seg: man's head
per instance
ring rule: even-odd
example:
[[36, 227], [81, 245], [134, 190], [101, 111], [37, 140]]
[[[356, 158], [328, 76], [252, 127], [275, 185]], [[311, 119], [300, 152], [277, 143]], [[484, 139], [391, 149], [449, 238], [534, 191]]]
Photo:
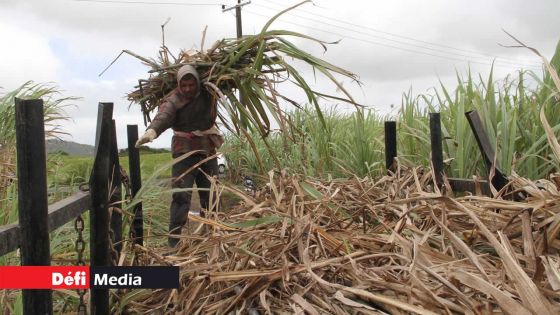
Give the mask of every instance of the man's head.
[[199, 78], [198, 73], [195, 68], [189, 65], [183, 65], [179, 70], [177, 74], [177, 79], [179, 91], [184, 95], [189, 98], [193, 98], [197, 96], [199, 92]]
[[185, 96], [189, 98], [193, 98], [197, 96], [198, 92], [198, 82], [194, 76], [190, 74], [186, 74], [179, 82], [179, 89], [181, 93]]

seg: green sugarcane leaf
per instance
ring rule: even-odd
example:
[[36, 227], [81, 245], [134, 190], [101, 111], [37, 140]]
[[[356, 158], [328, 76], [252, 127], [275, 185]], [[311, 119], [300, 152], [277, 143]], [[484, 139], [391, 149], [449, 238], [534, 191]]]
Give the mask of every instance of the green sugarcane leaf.
[[307, 195], [317, 200], [322, 200], [323, 198], [323, 194], [317, 190], [311, 185], [305, 182], [300, 182], [299, 184]]

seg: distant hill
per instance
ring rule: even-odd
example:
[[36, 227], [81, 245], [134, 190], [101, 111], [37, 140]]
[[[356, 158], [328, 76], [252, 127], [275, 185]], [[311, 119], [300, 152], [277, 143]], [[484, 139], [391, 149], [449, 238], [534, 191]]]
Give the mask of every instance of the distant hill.
[[88, 156], [94, 156], [94, 146], [76, 143], [71, 141], [66, 141], [55, 139], [48, 139], [46, 142], [47, 153], [63, 152], [69, 155]]
[[[76, 142], [60, 140], [56, 139], [47, 139], [46, 144], [47, 153], [64, 153], [69, 155], [84, 156], [94, 156], [94, 146], [90, 145], [76, 143]], [[139, 150], [141, 154], [146, 153], [166, 153], [171, 151], [167, 148], [151, 148], [148, 146], [141, 146]], [[118, 150], [120, 155], [128, 155], [128, 148]]]
[[[166, 148], [150, 148], [149, 146], [143, 145], [139, 148], [140, 155], [141, 154], [148, 154], [155, 153], [153, 154], [162, 153], [170, 153], [170, 149]], [[119, 152], [120, 155], [128, 155], [128, 148], [123, 148], [125, 149], [120, 149]]]

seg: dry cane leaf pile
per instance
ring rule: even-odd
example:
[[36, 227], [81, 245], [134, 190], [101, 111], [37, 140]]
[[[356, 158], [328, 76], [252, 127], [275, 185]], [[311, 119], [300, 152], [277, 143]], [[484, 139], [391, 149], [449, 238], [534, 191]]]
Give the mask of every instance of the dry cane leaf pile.
[[183, 235], [177, 254], [164, 257], [138, 246], [136, 250], [142, 264], [169, 264], [181, 267], [181, 288], [177, 290], [137, 290], [119, 293], [116, 308], [133, 313], [238, 314], [305, 314], [486, 314], [495, 313], [518, 314], [558, 314], [560, 310], [560, 272], [559, 268], [560, 194], [556, 178], [534, 182], [513, 176], [511, 186], [527, 196], [522, 202], [478, 196], [451, 197], [434, 188], [431, 173], [419, 168], [409, 169], [400, 168], [395, 176], [386, 176], [380, 179], [358, 178], [328, 182], [305, 180], [297, 177], [270, 173], [270, 184], [252, 197], [218, 183], [214, 186], [218, 194], [225, 190], [238, 193], [244, 201], [233, 209], [215, 209], [205, 218], [190, 215], [190, 220], [202, 223], [207, 231]]

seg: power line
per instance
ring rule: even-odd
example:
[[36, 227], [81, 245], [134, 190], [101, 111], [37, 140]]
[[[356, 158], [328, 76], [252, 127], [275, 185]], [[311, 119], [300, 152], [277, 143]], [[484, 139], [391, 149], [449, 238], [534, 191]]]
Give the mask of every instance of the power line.
[[172, 2], [161, 2], [139, 1], [128, 1], [108, 0], [74, 0], [72, 1], [79, 2], [85, 2], [104, 3], [127, 4], [138, 4], [161, 5], [170, 5], [191, 6], [220, 6], [223, 4], [219, 3], [206, 3]]
[[[384, 40], [404, 45], [432, 51], [445, 54], [461, 57], [472, 58], [476, 58], [485, 60], [489, 57], [475, 56], [455, 53], [446, 51], [439, 49], [419, 45], [388, 38], [357, 30], [341, 26], [336, 25], [319, 20], [306, 17], [290, 12], [287, 14], [324, 24], [333, 27], [349, 31]], [[532, 65], [523, 63], [516, 61], [507, 61], [508, 59], [503, 58], [495, 56], [489, 56], [497, 60], [497, 62], [506, 63], [517, 66], [521, 66], [532, 67], [537, 66], [536, 64]], [[274, 10], [276, 9], [268, 7], [262, 5], [256, 4], [254, 5], [260, 6], [267, 9]]]
[[[280, 19], [282, 22], [292, 24], [298, 26], [307, 28], [334, 35], [358, 41], [391, 48], [417, 54], [421, 54], [436, 57], [457, 61], [491, 66], [493, 65], [495, 66], [511, 68], [512, 66], [507, 65], [469, 60], [447, 56], [435, 54], [427, 52], [410, 49], [392, 45], [364, 39], [351, 36], [345, 35], [322, 29], [310, 26], [304, 25], [290, 21], [286, 21], [281, 18]], [[263, 14], [248, 10], [246, 12], [251, 14], [256, 15], [267, 18], [268, 16]], [[532, 66], [527, 67], [536, 69], [538, 67]]]
[[[482, 55], [487, 57], [496, 58], [517, 62], [516, 60], [510, 59], [503, 57], [493, 55], [483, 52], [458, 48], [451, 46], [425, 41], [410, 37], [389, 32], [366, 26], [362, 25], [355, 24], [350, 22], [338, 19], [328, 16], [317, 14], [318, 13], [302, 10], [299, 11], [306, 13], [345, 24], [361, 28], [366, 28], [373, 31], [391, 36], [397, 37], [409, 40], [426, 44], [440, 47], [464, 52], [477, 54]], [[283, 6], [282, 4], [276, 3], [272, 1], [267, 1], [267, 3], [272, 4], [279, 6]], [[294, 14], [289, 12], [288, 14]]]
[[[381, 30], [366, 26], [360, 25], [346, 21], [304, 10], [298, 10], [300, 11], [315, 16], [323, 18], [341, 23], [360, 28], [368, 29], [375, 32], [424, 44], [471, 54], [475, 54], [483, 56], [483, 57], [464, 55], [443, 51], [428, 47], [415, 45], [414, 44], [401, 42], [395, 40], [377, 36], [369, 33], [366, 33], [351, 29], [346, 28], [319, 20], [314, 20], [320, 23], [352, 31], [358, 33], [367, 34], [370, 36], [404, 44], [444, 53], [460, 55], [465, 57], [474, 58], [492, 58], [504, 63], [510, 63], [514, 65], [520, 65], [531, 66], [531, 65], [522, 63], [516, 60], [489, 54], [484, 52], [462, 49], [446, 45], [425, 41]], [[292, 12], [286, 13], [292, 15], [306, 19], [310, 19], [309, 17], [299, 16]], [[277, 10], [263, 5], [255, 3], [255, 5], [263, 7], [272, 10]], [[281, 7], [282, 5], [271, 1], [267, 1], [267, 4], [274, 4]], [[540, 66], [540, 63], [532, 62], [536, 66]]]

